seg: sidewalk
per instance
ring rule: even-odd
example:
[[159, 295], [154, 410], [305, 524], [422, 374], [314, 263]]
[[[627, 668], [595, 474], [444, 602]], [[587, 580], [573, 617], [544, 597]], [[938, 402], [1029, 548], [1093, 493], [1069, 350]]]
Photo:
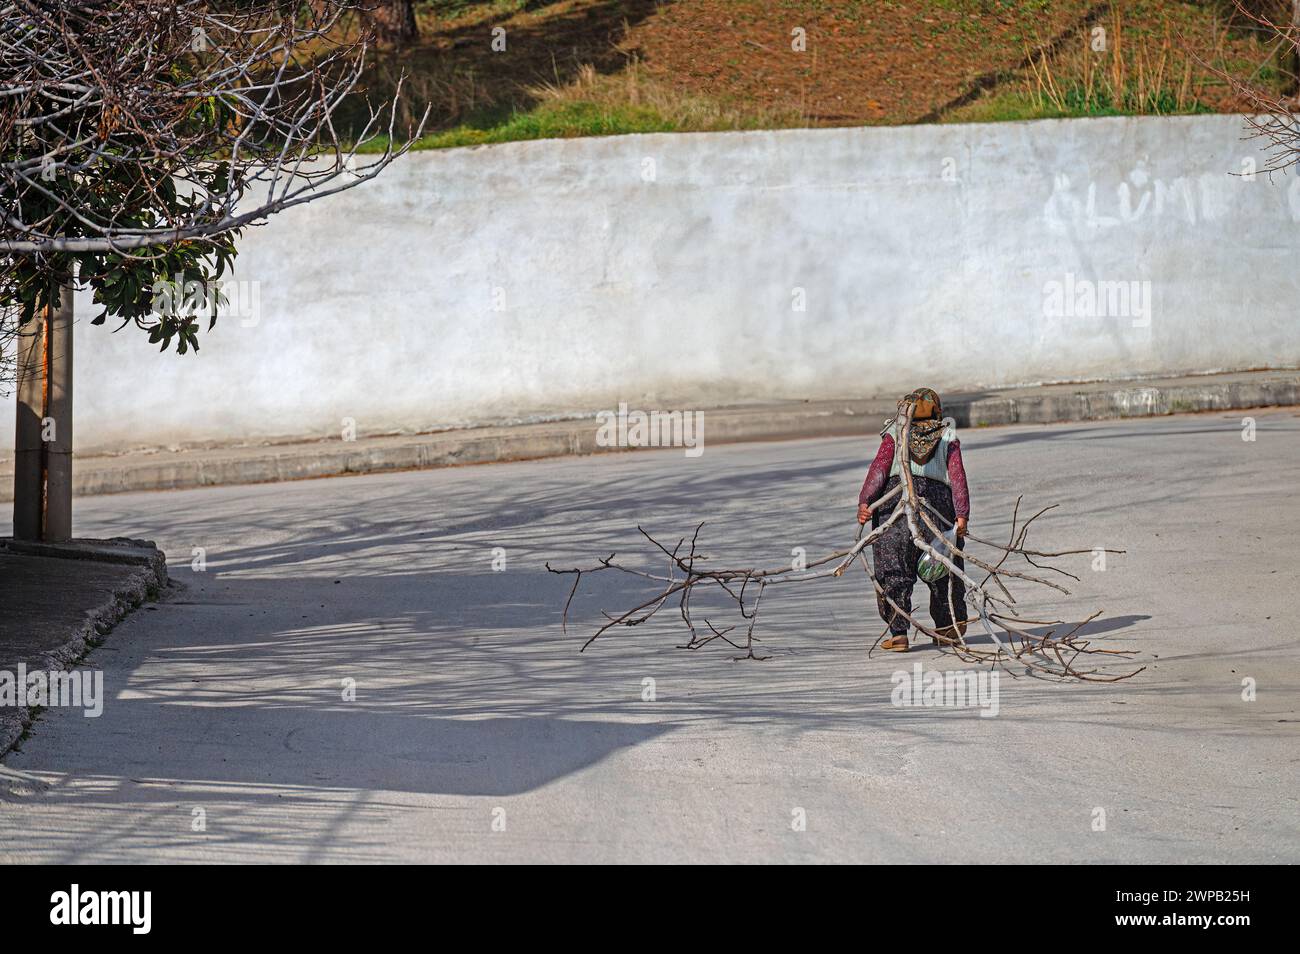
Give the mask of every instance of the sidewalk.
[[[75, 458], [74, 493], [81, 495], [254, 483], [596, 453], [626, 449], [596, 446], [597, 424], [593, 417], [505, 427], [489, 427], [362, 439], [269, 444]], [[1059, 385], [944, 394], [944, 409], [962, 427], [1094, 420], [1300, 404], [1300, 370], [1243, 372], [1159, 379]], [[865, 398], [736, 406], [704, 410], [704, 444], [836, 436], [874, 436], [895, 407], [896, 395]], [[0, 462], [0, 501], [12, 499], [12, 460]]]
[[[19, 543], [0, 539], [0, 671], [15, 679], [20, 663], [30, 673], [69, 669], [90, 649], [99, 644], [113, 625], [146, 600], [154, 599], [167, 584], [165, 557], [150, 542], [133, 540], [83, 541], [55, 545]], [[34, 714], [29, 707], [0, 699], [0, 756], [22, 737]]]

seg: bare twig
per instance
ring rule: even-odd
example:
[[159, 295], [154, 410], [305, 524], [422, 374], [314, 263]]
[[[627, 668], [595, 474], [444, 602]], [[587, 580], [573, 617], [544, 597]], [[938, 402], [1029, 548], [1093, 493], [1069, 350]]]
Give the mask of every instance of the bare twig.
[[[583, 574], [610, 569], [659, 583], [659, 593], [620, 615], [605, 614], [607, 622], [585, 641], [582, 650], [616, 627], [631, 627], [644, 623], [675, 598], [690, 637], [682, 648], [696, 650], [718, 639], [745, 653], [740, 659], [764, 659], [754, 653], [755, 631], [761, 601], [768, 586], [839, 578], [855, 560], [865, 568], [879, 599], [947, 652], [968, 663], [999, 666], [1015, 675], [1017, 669], [1036, 675], [1087, 681], [1117, 681], [1133, 677], [1145, 667], [1113, 674], [1077, 665], [1082, 658], [1132, 657], [1136, 651], [1096, 647], [1079, 633], [1099, 612], [1060, 635], [1053, 628], [1040, 635], [1025, 630], [1028, 625], [1058, 626], [1060, 621], [1029, 620], [1018, 614], [1011, 584], [1027, 583], [1068, 594], [1067, 588], [1038, 574], [1009, 569], [1006, 562], [1017, 556], [1034, 567], [1078, 578], [1047, 561], [1062, 556], [1096, 552], [1082, 549], [1051, 551], [1029, 549], [1025, 544], [1030, 525], [1056, 505], [1045, 507], [1020, 523], [1020, 498], [1013, 507], [1010, 533], [1004, 545], [967, 535], [965, 540], [991, 549], [997, 556], [984, 559], [964, 548], [961, 557], [987, 574], [978, 582], [944, 550], [933, 545], [951, 523], [918, 495], [906, 454], [914, 408], [911, 402], [900, 403], [901, 433], [896, 445], [896, 471], [902, 475], [896, 487], [876, 501], [875, 508], [898, 497], [892, 513], [847, 549], [839, 550], [806, 565], [770, 568], [711, 568], [696, 546], [703, 524], [697, 526], [683, 555], [684, 539], [670, 550], [641, 526], [637, 529], [669, 562], [669, 576], [656, 576], [617, 562], [613, 554], [591, 567], [554, 568], [547, 562], [549, 572], [576, 576], [562, 614], [565, 631], [572, 600]], [[905, 521], [914, 546], [943, 564], [951, 575], [965, 583], [967, 603], [993, 648], [971, 645], [958, 625], [941, 631], [920, 621], [886, 594], [869, 570], [865, 551], [899, 520]], [[733, 601], [747, 625], [744, 641], [728, 637], [737, 627], [720, 628], [706, 618], [707, 635], [701, 635], [691, 616], [691, 599], [696, 590], [715, 587]], [[758, 588], [751, 605], [746, 603], [746, 591], [752, 584]], [[949, 608], [952, 619], [957, 618], [950, 589]]]
[[[359, 4], [345, 0], [317, 0], [306, 6], [269, 0], [224, 3], [201, 0], [15, 0], [0, 4], [0, 144], [0, 255], [114, 254], [127, 258], [149, 257], [152, 248], [183, 242], [206, 243], [294, 206], [352, 188], [373, 178], [403, 152], [420, 129], [404, 130], [407, 145], [397, 145], [396, 99], [372, 110], [359, 135], [344, 141], [333, 124], [336, 110], [358, 87], [370, 40], [340, 24]], [[142, 199], [174, 191], [187, 200], [143, 204], [166, 215], [140, 214]], [[127, 183], [121, 202], [96, 192], [104, 182]], [[369, 155], [363, 148], [373, 141], [381, 148]]]

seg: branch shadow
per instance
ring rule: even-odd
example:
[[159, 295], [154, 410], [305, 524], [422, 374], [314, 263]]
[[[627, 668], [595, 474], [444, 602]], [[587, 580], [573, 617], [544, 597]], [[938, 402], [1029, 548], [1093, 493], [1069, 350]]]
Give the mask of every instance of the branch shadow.
[[[27, 798], [70, 826], [52, 842], [65, 859], [125, 860], [141, 843], [184, 850], [192, 841], [176, 824], [177, 805], [218, 808], [224, 820], [206, 850], [253, 845], [269, 856], [367, 858], [383, 841], [365, 823], [416, 809], [412, 797], [509, 798], [539, 791], [678, 731], [738, 726], [772, 740], [775, 754], [824, 732], [875, 736], [873, 747], [938, 740], [955, 745], [987, 745], [986, 734], [969, 732], [970, 711], [898, 710], [890, 702], [891, 672], [915, 661], [865, 656], [880, 628], [871, 589], [862, 578], [768, 591], [758, 647], [775, 661], [732, 663], [730, 648], [682, 651], [683, 631], [673, 606], [642, 627], [610, 634], [580, 654], [603, 609], [628, 608], [654, 592], [641, 581], [608, 572], [583, 578], [566, 635], [559, 619], [573, 578], [548, 573], [544, 566], [586, 565], [614, 550], [650, 551], [635, 529], [641, 523], [672, 545], [687, 513], [710, 515], [701, 548], [716, 562], [780, 564], [802, 545], [810, 560], [848, 541], [853, 528], [828, 512], [827, 499], [853, 499], [866, 464], [851, 440], [772, 447], [763, 463], [737, 469], [727, 448], [698, 465], [674, 451], [517, 465], [98, 499], [78, 516], [84, 530], [155, 538], [174, 558], [170, 574], [181, 583], [172, 598], [140, 612], [89, 659], [104, 671], [108, 700], [102, 720], [65, 711], [46, 713], [10, 767], [52, 779], [48, 792]], [[1061, 725], [1114, 719], [1108, 687], [1044, 685], [1025, 680], [998, 725], [1041, 718], [1041, 704], [1075, 700], [1056, 717]], [[1094, 621], [1090, 633], [1119, 632], [1146, 618], [1130, 614]], [[198, 573], [187, 559], [195, 547], [205, 548], [206, 568]], [[666, 560], [646, 558], [644, 567], [662, 573]], [[702, 600], [697, 619], [715, 611]], [[0, 811], [0, 841], [10, 828]]]
[[[637, 52], [624, 47], [628, 32], [671, 0], [612, 0], [551, 12], [558, 0], [534, 0], [521, 8], [505, 10], [457, 27], [445, 28], [422, 43], [375, 56], [368, 65], [362, 83], [365, 93], [343, 103], [339, 111], [342, 127], [359, 133], [367, 115], [364, 98], [380, 103], [394, 97], [400, 80], [403, 85], [398, 125], [405, 126], [422, 114], [426, 104], [432, 107], [428, 132], [463, 124], [481, 130], [500, 124], [515, 112], [527, 112], [540, 102], [536, 90], [545, 85], [562, 87], [573, 82], [586, 68], [604, 76], [622, 71]], [[505, 49], [493, 49], [494, 30], [504, 30]], [[541, 13], [548, 15], [519, 21], [520, 13]]]

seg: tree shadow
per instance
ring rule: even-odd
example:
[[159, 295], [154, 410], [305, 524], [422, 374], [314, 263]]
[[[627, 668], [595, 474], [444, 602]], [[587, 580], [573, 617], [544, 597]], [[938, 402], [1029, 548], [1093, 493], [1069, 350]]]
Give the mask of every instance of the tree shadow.
[[551, 13], [531, 21], [514, 22], [520, 13], [535, 13], [556, 5], [554, 0], [534, 1], [520, 9], [507, 10], [426, 36], [421, 43], [395, 51], [382, 51], [369, 62], [360, 87], [366, 92], [344, 103], [339, 110], [341, 127], [357, 134], [365, 121], [364, 101], [383, 102], [393, 97], [402, 81], [399, 128], [413, 124], [429, 105], [431, 109], [426, 131], [435, 131], [462, 124], [475, 128], [488, 128], [500, 124], [515, 112], [527, 112], [540, 101], [535, 90], [546, 85], [561, 87], [573, 82], [585, 69], [604, 75], [621, 72], [637, 52], [624, 46], [628, 32], [671, 0], [611, 0]]
[[[630, 608], [654, 591], [643, 582], [611, 572], [584, 576], [565, 633], [560, 616], [573, 579], [544, 569], [588, 564], [614, 550], [654, 572], [667, 568], [635, 530], [639, 522], [671, 545], [707, 514], [701, 547], [718, 563], [777, 565], [801, 545], [810, 560], [850, 540], [851, 505], [866, 464], [849, 440], [772, 446], [761, 463], [734, 466], [745, 448], [722, 449], [694, 462], [675, 450], [623, 456], [94, 499], [79, 503], [80, 531], [155, 538], [173, 556], [170, 573], [181, 584], [166, 601], [140, 610], [87, 661], [104, 672], [108, 699], [100, 720], [66, 710], [46, 712], [9, 766], [49, 781], [49, 790], [25, 798], [51, 821], [50, 850], [66, 860], [125, 860], [141, 847], [199, 851], [177, 812], [208, 806], [214, 819], [205, 851], [248, 849], [276, 857], [367, 859], [382, 850], [385, 819], [430, 809], [427, 797], [448, 798], [447, 811], [486, 812], [466, 799], [508, 799], [539, 792], [661, 739], [742, 728], [746, 739], [760, 738], [774, 760], [829, 733], [865, 738], [864, 764], [892, 747], [932, 741], [965, 746], [987, 744], [987, 726], [1039, 721], [1048, 705], [1057, 725], [1122, 724], [1108, 702], [1149, 688], [1006, 683], [1002, 714], [971, 733], [971, 710], [897, 709], [891, 702], [891, 673], [920, 661], [939, 668], [960, 664], [929, 655], [866, 658], [880, 627], [870, 586], [860, 577], [769, 591], [758, 635], [772, 662], [733, 662], [730, 648], [680, 651], [685, 634], [674, 606], [634, 630], [613, 630], [584, 652], [578, 651], [608, 610]], [[1117, 632], [1144, 618], [1133, 614], [1093, 622], [1095, 634]], [[0, 812], [0, 841], [30, 814]], [[727, 609], [701, 599], [696, 618]]]
[[120, 736], [106, 722], [84, 719], [87, 744], [78, 747], [77, 761], [62, 768], [77, 777], [146, 779], [157, 762], [157, 737], [169, 739], [168, 779], [205, 785], [363, 790], [468, 796], [511, 796], [531, 791], [596, 764], [616, 751], [658, 737], [670, 729], [660, 724], [523, 716], [443, 718], [426, 695], [417, 703], [408, 702], [419, 690], [405, 691], [406, 704], [372, 689], [369, 703], [350, 705], [340, 702], [335, 686], [313, 686], [276, 699], [258, 698], [255, 692], [236, 692], [218, 705], [205, 700], [227, 693], [199, 688], [111, 700], [108, 704], [118, 725], [149, 724], [152, 733]]

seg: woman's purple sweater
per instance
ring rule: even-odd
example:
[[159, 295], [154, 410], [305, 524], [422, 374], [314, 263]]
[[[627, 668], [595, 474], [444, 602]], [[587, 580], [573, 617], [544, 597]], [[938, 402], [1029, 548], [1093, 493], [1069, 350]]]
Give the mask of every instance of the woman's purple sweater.
[[[869, 469], [859, 496], [859, 504], [871, 504], [883, 489], [893, 462], [895, 446], [892, 436], [885, 435], [876, 456]], [[947, 469], [952, 493], [955, 516], [969, 518], [969, 493], [959, 443], [955, 440], [948, 444]]]

